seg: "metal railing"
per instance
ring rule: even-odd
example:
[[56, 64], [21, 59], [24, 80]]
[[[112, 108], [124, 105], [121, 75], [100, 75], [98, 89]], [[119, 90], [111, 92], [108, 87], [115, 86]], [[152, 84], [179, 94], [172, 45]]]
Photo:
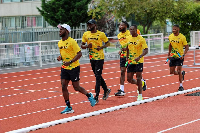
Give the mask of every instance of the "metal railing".
[[[58, 63], [57, 58], [60, 54], [60, 52], [57, 44], [59, 40], [52, 40], [48, 41], [40, 41], [28, 42], [8, 43], [0, 43], [0, 67], [10, 67], [33, 66], [38, 66], [42, 67], [42, 65], [56, 63]], [[159, 34], [155, 34], [141, 35], [145, 38], [148, 45], [149, 50], [149, 54], [156, 53], [163, 53], [163, 35], [164, 34], [160, 33]], [[112, 58], [118, 59], [119, 57], [118, 52], [120, 49], [120, 45], [116, 36], [114, 37], [108, 37], [110, 41], [110, 46], [104, 49], [105, 57], [105, 59]], [[88, 51], [87, 49], [82, 49], [82, 56], [80, 60], [89, 60]], [[80, 46], [81, 44], [81, 40], [83, 39], [75, 39]]]
[[[35, 28], [15, 29], [11, 29], [5, 28], [4, 30], [0, 30], [0, 43], [9, 43], [26, 42], [42, 41], [51, 40], [58, 40], [60, 39], [59, 34], [59, 29], [57, 28]], [[70, 33], [69, 35], [73, 38], [77, 39], [82, 38], [83, 33], [87, 30], [86, 27], [87, 29], [86, 25], [82, 24], [81, 24], [79, 28], [72, 28]]]

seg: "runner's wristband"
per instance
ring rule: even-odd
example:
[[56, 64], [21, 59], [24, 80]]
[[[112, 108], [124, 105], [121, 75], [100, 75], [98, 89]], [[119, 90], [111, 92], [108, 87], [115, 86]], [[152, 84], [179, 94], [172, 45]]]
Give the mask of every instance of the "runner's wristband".
[[142, 58], [141, 54], [139, 57]]
[[72, 61], [72, 59], [70, 62], [71, 65]]

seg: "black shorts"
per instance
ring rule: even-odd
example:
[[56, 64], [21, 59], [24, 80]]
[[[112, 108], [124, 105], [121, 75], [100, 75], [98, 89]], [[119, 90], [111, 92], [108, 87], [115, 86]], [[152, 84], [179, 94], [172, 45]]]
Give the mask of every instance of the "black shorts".
[[143, 63], [138, 63], [140, 64], [128, 64], [127, 73], [134, 72], [134, 73], [139, 72], [143, 72]]
[[126, 58], [120, 58], [120, 67], [125, 67], [126, 62]]
[[93, 71], [95, 75], [101, 75], [102, 73], [104, 61], [103, 59], [101, 60], [90, 60], [91, 66]]
[[79, 81], [80, 80], [79, 75], [80, 77], [80, 66], [78, 66], [72, 69], [73, 70], [69, 70], [62, 68], [61, 69], [61, 79], [71, 80], [73, 82]]
[[179, 59], [181, 58], [175, 58], [171, 57], [170, 60], [169, 66], [171, 67], [176, 66], [183, 66], [184, 59], [182, 60]]

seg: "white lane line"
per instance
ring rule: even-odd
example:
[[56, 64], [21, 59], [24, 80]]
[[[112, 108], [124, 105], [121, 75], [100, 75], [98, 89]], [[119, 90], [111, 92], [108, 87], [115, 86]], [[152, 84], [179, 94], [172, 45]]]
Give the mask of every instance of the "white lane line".
[[[155, 77], [157, 78], [144, 79], [147, 81], [157, 79], [168, 76], [174, 76], [172, 75], [165, 75], [167, 76]], [[87, 82], [79, 83], [82, 85], [83, 84], [87, 84], [93, 82], [93, 83], [97, 81], [89, 81], [91, 82]], [[192, 80], [199, 79], [198, 76], [197, 78], [186, 80], [183, 82], [191, 81]], [[111, 78], [105, 79], [103, 80], [113, 79], [117, 79], [121, 77], [114, 77], [116, 78]], [[1, 98], [8, 97], [7, 95], [2, 95], [4, 96], [0, 96]], [[156, 86], [159, 87], [169, 85], [171, 85], [169, 84], [164, 84], [166, 85]], [[37, 91], [43, 91], [48, 89], [43, 89], [41, 90], [34, 90]], [[172, 85], [180, 82], [173, 82], [172, 84], [171, 82]], [[9, 96], [17, 95], [19, 94], [13, 94]], [[195, 70], [193, 71], [189, 71], [192, 72], [197, 71], [199, 70]], [[20, 89], [13, 89], [16, 90], [22, 90]], [[57, 80], [57, 82], [60, 82], [60, 80]], [[43, 84], [41, 83], [35, 83], [38, 84]], [[35, 85], [33, 84], [28, 84], [31, 85]], [[24, 85], [24, 86], [28, 86], [29, 85]], [[56, 88], [60, 88], [58, 87], [53, 87]], [[53, 82], [55, 81], [51, 81], [49, 82]], [[22, 86], [18, 86], [18, 87], [22, 87]], [[111, 87], [113, 86], [109, 86], [107, 87]], [[13, 88], [15, 87], [11, 87], [9, 88]], [[154, 88], [156, 87], [152, 87], [150, 88]], [[127, 84], [129, 83], [124, 83]], [[72, 85], [67, 85], [70, 86]], [[116, 86], [118, 86], [117, 84]], [[5, 87], [4, 89], [6, 89]], [[27, 91], [29, 91], [28, 89]]]
[[162, 133], [176, 128], [186, 125], [199, 121], [200, 121], [200, 119], [198, 119], [185, 123], [175, 126], [171, 128], [168, 128], [168, 129], [157, 132], [158, 133]]
[[86, 118], [103, 114], [109, 112], [111, 112], [126, 108], [139, 105], [142, 104], [159, 100], [166, 98], [171, 97], [178, 95], [183, 94], [194, 91], [200, 90], [200, 87], [195, 87], [197, 88], [194, 88], [182, 91], [172, 93], [159, 96], [158, 96], [151, 98], [139, 101], [128, 103], [121, 105], [108, 108], [92, 112], [79, 115], [66, 118], [49, 122], [36, 125], [28, 127], [15, 130], [7, 132], [8, 133], [15, 133], [28, 132], [43, 128], [47, 128], [51, 126], [52, 126], [69, 122]]

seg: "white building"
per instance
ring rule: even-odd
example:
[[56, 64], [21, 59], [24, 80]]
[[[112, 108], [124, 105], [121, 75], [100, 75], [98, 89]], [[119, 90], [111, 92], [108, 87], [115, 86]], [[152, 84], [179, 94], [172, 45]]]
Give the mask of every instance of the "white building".
[[47, 27], [50, 25], [46, 22], [45, 22], [43, 17], [41, 16], [36, 7], [41, 7], [41, 0], [0, 0], [0, 29], [4, 29], [6, 26], [8, 29], [21, 28], [40, 28]]

